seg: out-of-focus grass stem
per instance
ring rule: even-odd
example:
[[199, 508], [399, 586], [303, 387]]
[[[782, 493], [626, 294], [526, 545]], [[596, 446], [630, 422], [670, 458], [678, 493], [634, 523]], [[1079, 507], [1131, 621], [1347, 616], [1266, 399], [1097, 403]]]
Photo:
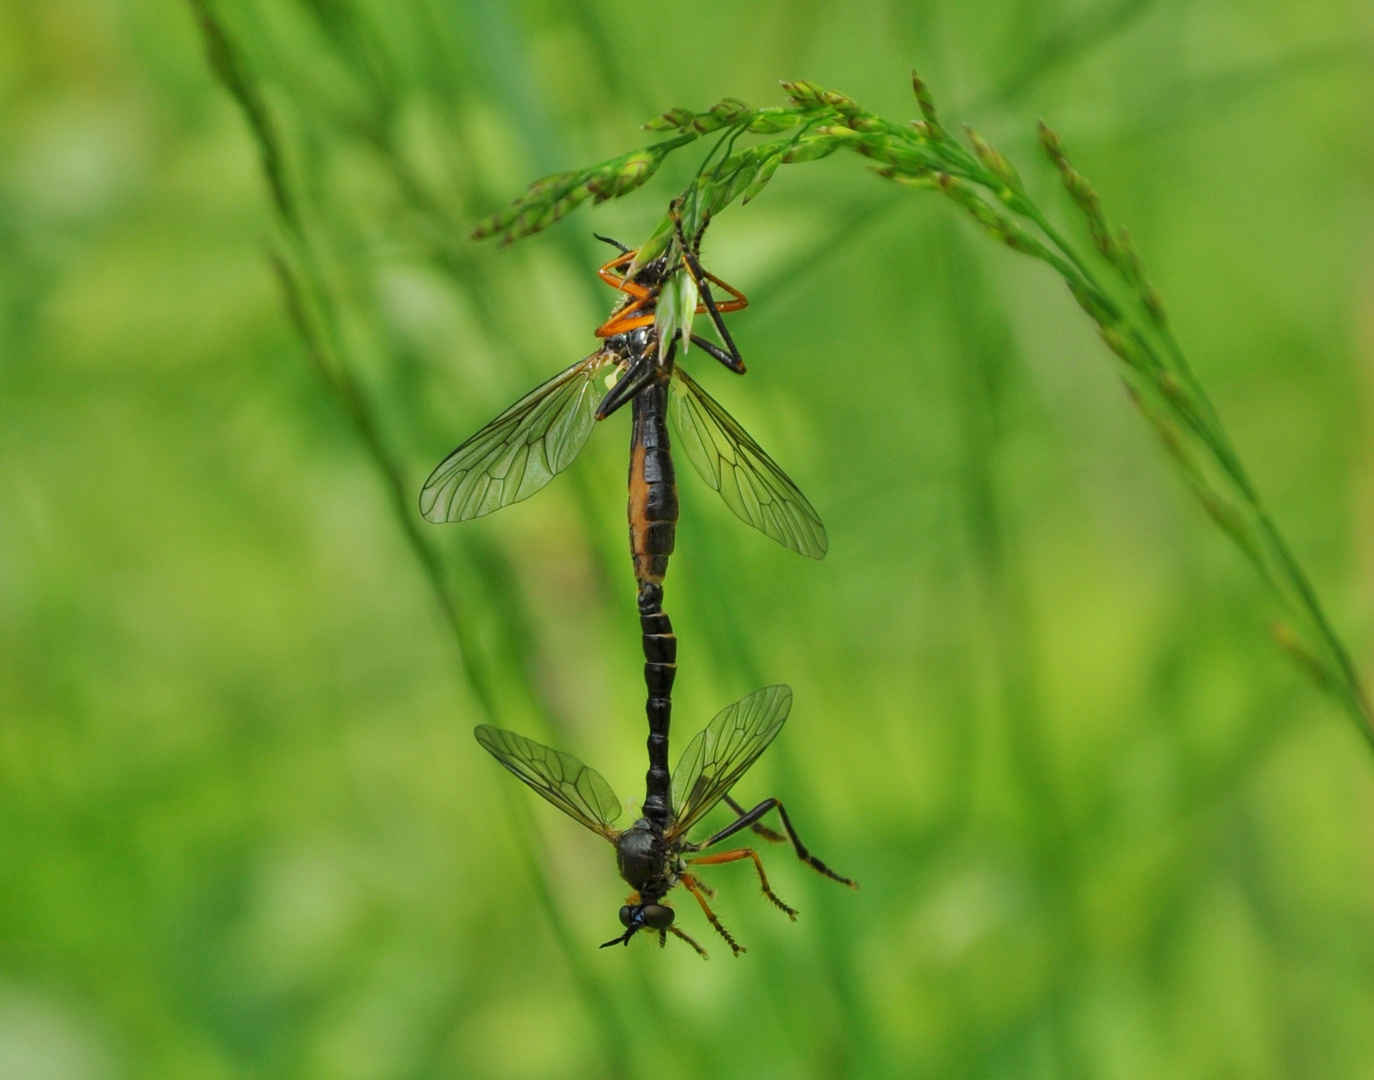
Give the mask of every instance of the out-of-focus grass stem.
[[1019, 550], [1006, 525], [1007, 514], [996, 473], [1006, 426], [1003, 402], [1013, 346], [1010, 331], [989, 302], [976, 253], [968, 250], [962, 231], [946, 228], [945, 297], [949, 312], [948, 325], [955, 327], [957, 380], [963, 429], [965, 506], [971, 557], [982, 594], [984, 640], [989, 641], [1000, 720], [1010, 742], [1009, 768], [1027, 808], [1032, 850], [1044, 892], [1053, 907], [1049, 928], [1055, 939], [1047, 1021], [1062, 1074], [1067, 1077], [1087, 1076], [1068, 1019], [1073, 979], [1082, 949], [1078, 917], [1079, 853], [1047, 760], [1046, 718], [1035, 676], [1036, 630], [1028, 599], [1029, 590]]
[[978, 100], [965, 111], [976, 114], [986, 110], [1006, 108], [1025, 98], [1031, 89], [1055, 72], [1096, 49], [1134, 26], [1159, 0], [1109, 0], [1086, 11], [1075, 14], [1057, 26], [1027, 50], [1021, 60], [993, 92]]
[[[337, 319], [333, 317], [331, 293], [288, 178], [278, 131], [242, 55], [209, 0], [188, 0], [201, 26], [212, 68], [240, 107], [258, 143], [260, 156], [290, 257], [279, 253], [272, 256], [287, 311], [326, 387], [345, 410], [370, 458], [385, 480], [393, 515], [422, 569], [457, 644], [461, 669], [486, 722], [500, 723], [500, 715], [489, 675], [481, 662], [474, 635], [461, 602], [448, 585], [438, 555], [420, 531], [404, 476], [382, 437], [371, 406], [353, 378], [339, 346]], [[594, 1023], [601, 1030], [613, 1076], [627, 1076], [629, 1057], [625, 1037], [613, 1014], [609, 998], [574, 945], [545, 876], [544, 865], [531, 834], [529, 821], [520, 816], [515, 799], [506, 800], [519, 850], [536, 893]]]

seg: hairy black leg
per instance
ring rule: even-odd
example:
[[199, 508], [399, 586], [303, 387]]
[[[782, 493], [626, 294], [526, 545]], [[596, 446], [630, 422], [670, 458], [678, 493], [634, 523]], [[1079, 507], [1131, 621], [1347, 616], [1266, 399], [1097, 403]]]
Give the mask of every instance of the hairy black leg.
[[806, 863], [825, 876], [853, 888], [859, 887], [854, 881], [831, 870], [823, 861], [811, 854], [797, 834], [781, 802], [774, 797], [763, 801], [720, 831], [699, 844], [693, 846], [693, 850], [700, 850], [713, 846], [744, 829], [752, 826], [770, 811], [776, 808], [789, 838], [799, 859]]
[[695, 334], [691, 334], [690, 341], [726, 367], [737, 374], [744, 374], [746, 369], [742, 361], [732, 356], [710, 341]]
[[653, 380], [655, 373], [653, 360], [646, 356], [636, 360], [605, 396], [598, 406], [595, 416], [597, 420], [603, 420], [631, 400]]
[[675, 925], [669, 927], [667, 930], [685, 942], [695, 950], [702, 959], [709, 959], [708, 952], [692, 938]]
[[735, 363], [729, 366], [742, 373], [745, 368], [744, 362], [733, 340], [711, 293], [708, 278], [698, 259], [690, 250], [684, 249], [683, 255], [712, 321]]

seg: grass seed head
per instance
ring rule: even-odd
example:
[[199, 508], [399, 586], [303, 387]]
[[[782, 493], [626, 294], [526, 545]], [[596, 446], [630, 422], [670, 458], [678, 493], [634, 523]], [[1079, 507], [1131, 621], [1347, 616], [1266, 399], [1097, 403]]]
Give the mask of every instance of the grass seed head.
[[937, 129], [941, 127], [936, 110], [933, 98], [928, 88], [917, 72], [913, 69], [911, 76], [913, 89], [920, 110], [927, 123]]
[[1018, 194], [1024, 194], [1024, 185], [1018, 172], [1006, 157], [982, 138], [971, 126], [965, 125], [965, 130], [977, 156], [984, 166], [1012, 192]]

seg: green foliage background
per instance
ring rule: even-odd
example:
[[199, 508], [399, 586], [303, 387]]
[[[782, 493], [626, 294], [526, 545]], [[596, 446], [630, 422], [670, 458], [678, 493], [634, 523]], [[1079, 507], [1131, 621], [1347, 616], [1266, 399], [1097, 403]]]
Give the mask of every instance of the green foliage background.
[[576, 466], [535, 499], [478, 523], [438, 530], [417, 521], [412, 497], [438, 457], [535, 382], [586, 353], [613, 296], [591, 273], [605, 255], [591, 229], [637, 243], [690, 175], [693, 154], [672, 158], [645, 190], [503, 250], [463, 235], [538, 175], [607, 158], [642, 142], [637, 124], [674, 105], [780, 101], [777, 78], [813, 78], [889, 116], [916, 115], [906, 71], [920, 67], [949, 121], [968, 119], [1015, 161], [1038, 198], [1060, 199], [1033, 132], [1043, 114], [1143, 251], [1201, 379], [1362, 668], [1368, 666], [1374, 449], [1365, 429], [1374, 387], [1371, 11], [1357, 0], [1092, 0], [1088, 2], [560, 4], [542, 0], [225, 0], [215, 6], [275, 124], [316, 267], [331, 383], [295, 334], [268, 257], [284, 246], [245, 119], [210, 73], [193, 12], [174, 0], [6, 0], [0, 22], [0, 1077], [1364, 1077], [1374, 1068], [1374, 766], [1358, 733], [1272, 646], [1265, 588], [1191, 500], [1117, 383], [1105, 351], [1059, 281], [985, 239], [940, 199], [879, 182], [847, 156], [780, 172], [757, 202], [722, 214], [706, 240], [707, 264], [754, 301], [731, 321], [751, 374], [692, 368], [792, 474], [826, 519], [833, 543], [823, 564], [798, 559], [744, 527], [684, 468], [684, 517], [666, 599], [681, 638], [676, 745], [726, 703], [769, 681], [793, 684], [793, 719], [738, 794], [783, 796], [810, 845], [864, 887], [853, 895], [768, 852], [777, 891], [803, 910], [794, 926], [760, 900], [747, 868], [720, 867], [718, 911], [751, 951], [702, 963], [684, 947], [600, 951], [623, 893], [606, 846], [516, 787], [469, 736], [487, 718], [577, 753], [633, 798], [643, 777], [643, 689], [623, 526], [625, 418], [596, 433]]

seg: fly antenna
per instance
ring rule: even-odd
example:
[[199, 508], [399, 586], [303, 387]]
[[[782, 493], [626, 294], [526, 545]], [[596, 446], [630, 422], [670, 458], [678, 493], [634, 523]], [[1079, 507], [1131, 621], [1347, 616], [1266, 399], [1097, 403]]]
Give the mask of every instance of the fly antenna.
[[594, 238], [617, 248], [623, 254], [628, 253], [631, 249], [614, 239], [597, 233], [593, 233]]

